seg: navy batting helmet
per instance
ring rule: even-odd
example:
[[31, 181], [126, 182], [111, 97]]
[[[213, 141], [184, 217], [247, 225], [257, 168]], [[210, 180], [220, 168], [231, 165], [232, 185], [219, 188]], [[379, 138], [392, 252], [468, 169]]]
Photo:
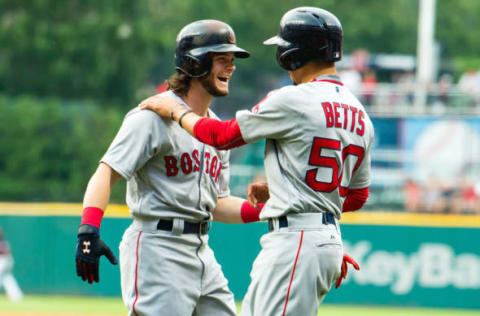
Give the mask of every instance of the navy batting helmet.
[[323, 9], [312, 7], [300, 7], [291, 10], [284, 14], [280, 22], [280, 27], [279, 34], [265, 41], [264, 45], [277, 45], [277, 60], [280, 66], [287, 70], [295, 70], [303, 66], [310, 61], [329, 61], [334, 62], [340, 60], [342, 55], [342, 40], [343, 34], [342, 27], [338, 19], [331, 13]]
[[250, 56], [248, 52], [236, 46], [236, 40], [235, 35], [232, 29], [228, 24], [215, 20], [200, 20], [187, 25], [178, 34], [176, 42], [176, 49], [175, 53], [176, 69], [192, 77], [200, 77], [208, 74], [211, 69], [212, 61], [208, 53], [215, 52], [233, 52], [237, 58], [246, 58]]

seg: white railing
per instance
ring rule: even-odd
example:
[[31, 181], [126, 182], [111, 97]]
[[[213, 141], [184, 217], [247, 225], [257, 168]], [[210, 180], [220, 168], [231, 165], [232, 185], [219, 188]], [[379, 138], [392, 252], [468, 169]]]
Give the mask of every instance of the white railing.
[[353, 92], [365, 106], [371, 115], [392, 115], [396, 116], [415, 115], [471, 115], [480, 116], [480, 95], [470, 95], [460, 92], [457, 85], [452, 85], [446, 90], [438, 84], [434, 84], [427, 95], [426, 104], [419, 106], [415, 105], [415, 95], [414, 86], [408, 87], [398, 83], [378, 83], [373, 91], [366, 91], [364, 88]]

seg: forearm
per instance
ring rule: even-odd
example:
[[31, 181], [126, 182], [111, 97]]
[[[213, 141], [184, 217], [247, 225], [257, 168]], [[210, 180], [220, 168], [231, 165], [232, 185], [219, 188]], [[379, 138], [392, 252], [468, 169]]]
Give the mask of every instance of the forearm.
[[115, 265], [118, 263], [117, 259], [110, 249], [100, 237], [100, 226], [104, 211], [108, 204], [111, 189], [116, 182], [120, 179], [120, 175], [114, 171], [111, 167], [101, 162], [100, 164], [88, 183], [84, 198], [84, 207], [82, 215], [81, 223], [78, 229], [78, 238], [75, 258], [77, 275], [84, 281], [88, 281], [88, 283], [99, 282], [99, 264], [101, 255], [105, 255], [111, 263]]
[[183, 108], [179, 108], [179, 111], [175, 108], [171, 116], [188, 132], [197, 139], [202, 142], [221, 150], [226, 150], [241, 146], [246, 144], [242, 136], [240, 128], [235, 118], [228, 121], [222, 121], [215, 119], [201, 117], [194, 113], [190, 112]]
[[217, 222], [232, 223], [238, 224], [243, 222], [241, 214], [241, 210], [242, 204], [247, 200], [233, 196], [229, 196], [227, 197], [219, 198], [216, 207], [213, 212], [213, 220]]
[[119, 174], [114, 171], [111, 167], [101, 162], [96, 171], [90, 179], [84, 196], [83, 205], [84, 208], [89, 207], [94, 207], [102, 209], [100, 210], [105, 210], [108, 204], [111, 190], [115, 183], [121, 178]]
[[[182, 123], [181, 124], [182, 128], [186, 130], [190, 135], [194, 136], [194, 127], [195, 125], [202, 117], [193, 112], [190, 112], [184, 115], [183, 114], [188, 111], [183, 107], [176, 106], [172, 111], [171, 116], [176, 122]], [[180, 118], [181, 116], [181, 122], [179, 122]]]
[[213, 212], [213, 220], [219, 222], [240, 224], [241, 223], [247, 223], [259, 221], [259, 217], [260, 213], [263, 208], [264, 204], [259, 202], [258, 208], [253, 207], [247, 200], [240, 198], [232, 196], [222, 198], [218, 198], [217, 205]]

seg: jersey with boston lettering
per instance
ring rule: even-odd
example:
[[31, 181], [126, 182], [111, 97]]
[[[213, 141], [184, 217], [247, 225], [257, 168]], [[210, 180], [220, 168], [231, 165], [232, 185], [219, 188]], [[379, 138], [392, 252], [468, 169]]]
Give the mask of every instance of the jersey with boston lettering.
[[368, 187], [370, 183], [370, 149], [374, 133], [373, 126], [369, 117], [361, 103], [340, 81], [337, 76], [321, 76], [311, 82], [293, 86], [289, 86], [273, 91], [251, 111], [245, 110], [237, 112], [236, 118], [244, 140], [249, 144], [266, 137], [266, 143], [264, 163], [267, 181], [269, 185], [270, 197], [261, 214], [262, 219], [284, 215], [293, 212], [329, 212], [340, 218], [344, 199], [347, 189], [358, 189]]
[[[114, 140], [101, 160], [127, 180], [127, 195], [126, 200], [132, 214], [137, 215], [165, 218], [175, 217], [196, 221], [211, 219], [211, 212], [215, 208], [218, 197], [229, 196], [229, 152], [215, 149], [198, 141], [190, 135], [175, 122], [163, 119], [152, 111], [135, 108], [127, 114]], [[181, 99], [170, 90], [163, 94], [176, 98], [186, 106]], [[214, 113], [209, 110], [209, 117], [216, 117]]]

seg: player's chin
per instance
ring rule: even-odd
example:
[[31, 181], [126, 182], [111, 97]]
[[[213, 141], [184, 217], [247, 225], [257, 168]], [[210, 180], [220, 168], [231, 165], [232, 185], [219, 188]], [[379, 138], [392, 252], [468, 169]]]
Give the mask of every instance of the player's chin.
[[227, 96], [229, 93], [229, 82], [227, 81], [222, 81], [217, 79], [215, 83], [216, 83], [215, 86], [217, 92], [217, 96]]

